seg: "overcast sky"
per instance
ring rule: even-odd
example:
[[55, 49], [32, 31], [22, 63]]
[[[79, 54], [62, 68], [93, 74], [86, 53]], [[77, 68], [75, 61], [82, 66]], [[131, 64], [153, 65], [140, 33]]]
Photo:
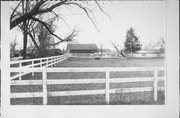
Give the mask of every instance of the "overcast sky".
[[[94, 20], [100, 32], [96, 29], [92, 23], [88, 18], [83, 12], [83, 11], [76, 7], [74, 7], [70, 10], [77, 14], [72, 14], [69, 10], [60, 8], [56, 9], [56, 12], [64, 15], [62, 15], [67, 24], [68, 24], [69, 28], [60, 20], [56, 22], [57, 28], [55, 33], [60, 36], [64, 36], [74, 28], [78, 29], [79, 30], [79, 34], [76, 38], [78, 43], [96, 43], [99, 47], [99, 43], [103, 43], [103, 47], [113, 49], [113, 48], [110, 43], [113, 42], [117, 42], [123, 49], [126, 33], [126, 31], [131, 27], [135, 28], [135, 32], [143, 46], [156, 41], [160, 39], [161, 37], [165, 38], [165, 2], [163, 1], [115, 1], [111, 2], [107, 1], [104, 1], [102, 5], [103, 10], [107, 13], [108, 13], [111, 18], [111, 20], [101, 11], [97, 9], [94, 10], [94, 15], [95, 19]], [[18, 32], [20, 31], [14, 29], [14, 30], [10, 31], [12, 32], [12, 38], [13, 40], [16, 34], [19, 43], [19, 47], [22, 47], [22, 37], [20, 36], [21, 32]], [[59, 46], [59, 47], [63, 47], [67, 45], [65, 43], [60, 45]], [[79, 14], [79, 13], [83, 13], [84, 14]]]

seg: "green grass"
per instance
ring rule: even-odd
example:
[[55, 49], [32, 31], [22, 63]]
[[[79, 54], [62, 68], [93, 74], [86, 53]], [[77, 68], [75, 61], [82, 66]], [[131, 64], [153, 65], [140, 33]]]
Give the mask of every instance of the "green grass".
[[[163, 67], [164, 65], [164, 59], [162, 58], [144, 59], [128, 59], [124, 58], [114, 59], [102, 59], [98, 60], [92, 59], [82, 59], [70, 58], [58, 65], [57, 67], [150, 67], [155, 67], [153, 66], [159, 67]], [[153, 96], [152, 92], [145, 92], [141, 93], [139, 92], [133, 93], [111, 94], [111, 100], [110, 104], [114, 104], [112, 105], [119, 104], [164, 104], [164, 92], [159, 90], [158, 95], [158, 101], [156, 102], [153, 101]], [[48, 100], [48, 104], [52, 105], [65, 104], [77, 105], [98, 104], [98, 105], [105, 104], [105, 95], [87, 95], [85, 96], [78, 96], [56, 97], [49, 97]], [[55, 72], [57, 73], [48, 73], [47, 77], [49, 78], [47, 79], [75, 79], [98, 78], [104, 78], [106, 73], [102, 72], [97, 72], [93, 73], [93, 72], [65, 73], [59, 73]], [[105, 84], [71, 84], [69, 85], [48, 85], [48, 91], [57, 91], [88, 90], [105, 89]], [[129, 77], [152, 77], [154, 73], [145, 71], [146, 72], [111, 72], [110, 75], [111, 78], [122, 77], [120, 78]], [[111, 89], [115, 88], [119, 88], [142, 87], [146, 87], [153, 86], [153, 82], [133, 82], [131, 83], [121, 83], [111, 84], [110, 87]], [[12, 93], [17, 92], [41, 92], [42, 90], [42, 86], [38, 85], [34, 86], [30, 85], [32, 86], [11, 86], [11, 91]], [[33, 104], [37, 105], [42, 104], [42, 98], [29, 98], [21, 99], [17, 98], [19, 99], [11, 99], [11, 104], [15, 105], [16, 104], [27, 104], [31, 105]], [[24, 79], [41, 79], [43, 74], [39, 73], [35, 73], [35, 75], [33, 78], [30, 73], [22, 78]], [[164, 72], [160, 72], [159, 71], [158, 76], [164, 76]], [[164, 82], [160, 82], [159, 81], [158, 86], [164, 86]]]

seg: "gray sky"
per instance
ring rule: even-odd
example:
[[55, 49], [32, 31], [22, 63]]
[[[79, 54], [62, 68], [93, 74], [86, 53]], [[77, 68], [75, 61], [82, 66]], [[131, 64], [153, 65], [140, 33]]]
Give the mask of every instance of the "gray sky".
[[[135, 28], [135, 32], [138, 37], [139, 35], [139, 39], [143, 46], [156, 41], [163, 37], [165, 38], [165, 2], [163, 1], [113, 1], [112, 3], [108, 1], [104, 1], [102, 7], [104, 11], [110, 15], [111, 19], [111, 20], [103, 13], [99, 10], [98, 9], [93, 12], [94, 14], [95, 20], [94, 20], [100, 32], [98, 32], [94, 26], [85, 14], [79, 8], [75, 7], [74, 6], [71, 10], [77, 14], [73, 14], [66, 9], [64, 9], [60, 8], [56, 9], [56, 12], [64, 15], [62, 15], [64, 19], [67, 23], [69, 27], [69, 28], [60, 20], [56, 22], [57, 28], [55, 33], [58, 35], [63, 37], [65, 35], [72, 29], [75, 27], [80, 31], [78, 36], [76, 38], [78, 43], [96, 43], [99, 47], [99, 42], [102, 43], [104, 48], [108, 48], [113, 49], [113, 48], [110, 43], [112, 42], [116, 42], [123, 48], [124, 43], [126, 34], [126, 31], [131, 27]], [[21, 46], [22, 48], [22, 41], [21, 32], [18, 32], [20, 31], [14, 29], [12, 34], [12, 38], [13, 40], [16, 34], [20, 47]], [[63, 47], [67, 45], [64, 43], [59, 45], [59, 47]], [[83, 13], [84, 14], [79, 14], [79, 13]]]

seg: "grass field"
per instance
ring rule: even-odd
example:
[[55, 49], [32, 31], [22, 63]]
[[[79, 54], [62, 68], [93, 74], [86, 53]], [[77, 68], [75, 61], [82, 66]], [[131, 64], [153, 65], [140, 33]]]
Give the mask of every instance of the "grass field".
[[57, 66], [58, 67], [155, 67], [153, 66], [157, 67], [161, 67], [164, 66], [164, 58], [146, 58], [148, 59], [144, 58], [123, 58], [107, 59], [100, 59], [100, 60], [80, 58], [70, 58], [68, 59]]
[[[141, 59], [126, 58], [110, 59], [102, 59], [98, 60], [92, 59], [74, 58], [70, 58], [56, 66], [57, 67], [61, 67], [65, 68], [66, 67], [163, 67], [164, 65], [164, 60], [163, 58]], [[156, 102], [153, 101], [153, 93], [151, 92], [147, 92], [139, 93], [141, 92], [131, 93], [113, 94], [109, 96], [111, 100], [110, 104], [145, 104], [164, 104], [164, 100], [165, 100], [163, 91], [159, 91], [158, 94], [158, 101]], [[76, 105], [89, 105], [87, 104], [94, 105], [94, 104], [99, 105], [106, 104], [105, 101], [105, 95], [88, 95], [86, 96], [79, 96], [57, 97], [49, 97], [48, 100], [48, 104], [51, 105], [65, 104]], [[89, 72], [82, 72], [76, 73], [70, 72], [72, 73], [48, 73], [47, 77], [49, 78], [47, 79], [74, 79], [99, 78], [103, 78], [105, 77], [105, 73], [101, 72], [95, 72], [97, 73]], [[104, 89], [106, 84], [71, 84], [69, 85], [48, 85], [48, 91], [52, 91], [83, 90], [87, 90]], [[146, 72], [111, 72], [110, 75], [111, 78], [120, 77], [122, 78], [127, 77], [149, 77], [153, 76], [153, 72], [148, 72], [144, 71]], [[42, 86], [38, 85], [32, 85], [30, 86], [11, 86], [11, 91], [12, 93], [17, 92], [38, 92], [42, 91]], [[153, 85], [153, 83], [151, 82], [138, 82], [134, 83], [124, 83], [110, 84], [110, 88], [118, 88], [139, 87], [148, 87]], [[11, 99], [11, 104], [16, 105], [16, 104], [20, 105], [23, 104], [30, 104], [41, 105], [42, 103], [42, 98], [29, 98], [21, 99], [17, 98], [19, 99]], [[35, 73], [35, 75], [33, 78], [30, 74], [23, 77], [23, 79], [41, 79], [43, 74], [39, 73]], [[164, 72], [160, 72], [159, 71], [158, 76], [164, 76]], [[160, 82], [159, 81], [158, 86], [164, 86], [164, 82]]]

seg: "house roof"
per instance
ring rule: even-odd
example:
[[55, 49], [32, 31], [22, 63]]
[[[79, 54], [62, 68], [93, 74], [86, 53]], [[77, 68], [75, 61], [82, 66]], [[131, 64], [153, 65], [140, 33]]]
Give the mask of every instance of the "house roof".
[[97, 45], [95, 44], [68, 44], [67, 47], [68, 50], [98, 50]]

